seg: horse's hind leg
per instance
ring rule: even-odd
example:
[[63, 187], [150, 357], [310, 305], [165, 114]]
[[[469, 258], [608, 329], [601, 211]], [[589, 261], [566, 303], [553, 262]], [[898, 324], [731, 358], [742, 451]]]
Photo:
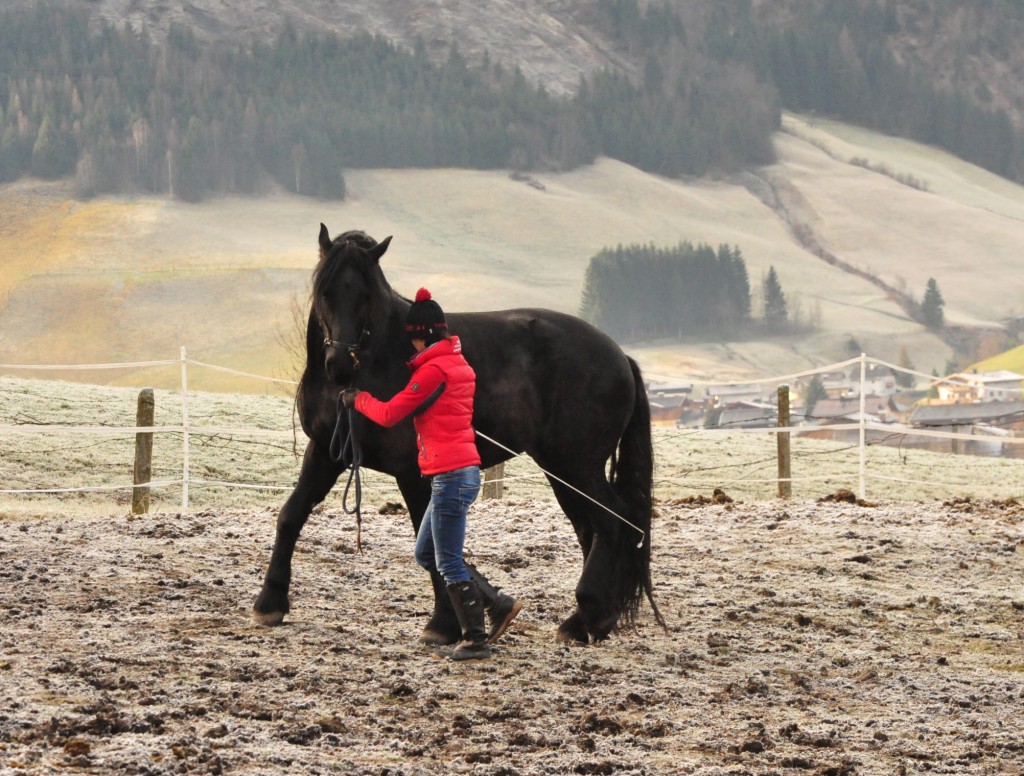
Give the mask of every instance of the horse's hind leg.
[[[570, 488], [555, 480], [550, 480], [557, 500], [575, 528], [584, 555], [584, 567], [575, 592], [577, 603], [577, 610], [559, 626], [556, 639], [561, 642], [577, 642], [586, 643], [603, 639], [609, 635], [618, 621], [618, 588], [614, 539], [621, 528], [612, 514]], [[620, 515], [626, 508], [603, 476], [591, 478], [589, 486], [579, 488]]]
[[310, 440], [305, 451], [297, 485], [279, 512], [275, 543], [262, 588], [254, 604], [253, 615], [257, 623], [270, 626], [280, 624], [290, 609], [288, 594], [291, 576], [291, 561], [299, 535], [314, 506], [322, 501], [336, 482], [341, 470], [339, 466], [330, 460], [326, 452]]

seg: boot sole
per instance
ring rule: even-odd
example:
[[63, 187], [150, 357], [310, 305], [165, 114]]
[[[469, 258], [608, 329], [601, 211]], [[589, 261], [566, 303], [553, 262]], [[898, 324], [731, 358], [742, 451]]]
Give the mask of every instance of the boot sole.
[[506, 631], [523, 608], [523, 604], [517, 600], [508, 614], [492, 633], [489, 637], [487, 643], [494, 644]]
[[491, 654], [490, 648], [485, 651], [461, 652], [455, 651], [448, 656], [451, 660], [459, 662], [477, 660], [482, 660], [490, 658]]

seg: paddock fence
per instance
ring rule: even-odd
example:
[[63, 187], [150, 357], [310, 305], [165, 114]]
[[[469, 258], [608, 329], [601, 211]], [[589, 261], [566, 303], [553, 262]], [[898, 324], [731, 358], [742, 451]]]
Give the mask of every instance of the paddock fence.
[[[294, 486], [306, 440], [293, 413], [294, 381], [264, 376], [190, 358], [183, 346], [177, 359], [101, 364], [0, 364], [0, 444], [3, 450], [0, 489], [4, 508], [78, 504], [93, 509], [128, 507], [144, 493], [158, 509], [190, 511], [227, 506], [278, 506]], [[864, 355], [804, 372], [733, 383], [685, 378], [693, 387], [761, 385], [767, 395], [777, 394], [778, 419], [775, 425], [752, 427], [693, 425], [670, 421], [654, 423], [655, 497], [661, 501], [707, 497], [717, 491], [737, 500], [828, 497], [845, 490], [864, 500], [921, 500], [935, 498], [1018, 498], [1024, 495], [1024, 452], [1020, 413], [1010, 413], [998, 422], [956, 427], [953, 431], [915, 427], [905, 422], [882, 422], [867, 412], [869, 367], [881, 366], [933, 385], [936, 378]], [[855, 411], [831, 423], [784, 414], [791, 386], [814, 376], [860, 369]], [[22, 373], [68, 372], [169, 367], [180, 372], [180, 389], [155, 391], [155, 421], [141, 424], [137, 412], [140, 387], [123, 388], [19, 377]], [[544, 473], [525, 457], [509, 460], [502, 473], [486, 472], [490, 492], [508, 499], [550, 497]], [[269, 383], [280, 389], [278, 397], [196, 392], [189, 387], [190, 370], [211, 370]], [[383, 511], [402, 500], [391, 479], [369, 471], [364, 478], [364, 500]], [[152, 454], [141, 480], [137, 451], [144, 438], [151, 440]], [[979, 443], [1002, 454], [966, 455], [963, 450]], [[339, 486], [330, 498], [341, 499]]]

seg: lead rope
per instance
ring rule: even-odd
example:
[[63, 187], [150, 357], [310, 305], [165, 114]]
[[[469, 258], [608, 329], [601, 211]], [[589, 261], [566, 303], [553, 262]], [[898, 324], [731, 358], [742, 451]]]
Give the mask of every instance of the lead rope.
[[[355, 430], [356, 410], [352, 407], [347, 409], [348, 432], [343, 444], [340, 440], [344, 406], [339, 392], [336, 422], [329, 449], [329, 456], [336, 462], [350, 461], [350, 473], [343, 493], [342, 506], [344, 514], [355, 515], [357, 528], [357, 551], [361, 553], [361, 477], [362, 451]], [[351, 510], [348, 506], [349, 492], [354, 482], [355, 488], [354, 494], [355, 503]]]
[[[608, 507], [559, 477], [547, 471], [538, 465], [538, 468], [546, 475], [554, 479], [600, 507], [639, 533], [641, 538], [638, 544], [636, 545], [638, 549], [643, 547], [646, 536], [646, 532]], [[523, 457], [525, 453], [518, 453], [477, 430], [474, 430], [476, 434], [487, 441], [510, 453], [515, 457]]]

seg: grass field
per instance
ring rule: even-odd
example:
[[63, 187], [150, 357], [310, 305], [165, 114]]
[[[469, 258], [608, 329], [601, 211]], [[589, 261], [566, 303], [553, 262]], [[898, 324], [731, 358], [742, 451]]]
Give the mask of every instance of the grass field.
[[[71, 383], [0, 378], [0, 427], [0, 441], [4, 450], [0, 471], [3, 490], [94, 488], [98, 491], [43, 494], [0, 494], [0, 515], [87, 512], [128, 512], [130, 503], [135, 434], [112, 431], [119, 426], [135, 426], [137, 389]], [[295, 483], [305, 438], [300, 430], [292, 431], [292, 403], [289, 397], [190, 391], [190, 509], [280, 506]], [[693, 432], [669, 426], [654, 426], [656, 461], [654, 496], [661, 501], [710, 496], [716, 487], [739, 501], [766, 501], [777, 495], [776, 439], [769, 434]], [[866, 498], [879, 501], [922, 501], [968, 496], [978, 498], [1024, 498], [1024, 460], [950, 455], [896, 447], [868, 446], [866, 457]], [[823, 498], [842, 489], [858, 492], [860, 460], [857, 446], [793, 437], [793, 499]], [[529, 459], [515, 459], [506, 466], [507, 498], [552, 498], [542, 473]], [[181, 432], [155, 434], [153, 480], [179, 483], [183, 476]], [[364, 478], [365, 508], [374, 510], [401, 497], [389, 478], [367, 471]], [[181, 425], [181, 394], [159, 389], [156, 393], [156, 426]], [[180, 483], [153, 489], [153, 511], [173, 511], [181, 507]], [[74, 432], [34, 433], [41, 425], [101, 428], [95, 433]], [[327, 501], [336, 507], [342, 496], [342, 481]], [[232, 488], [200, 481], [237, 483], [262, 488]], [[278, 432], [271, 437], [245, 432]]]
[[[492, 309], [535, 305], [576, 312], [587, 261], [602, 248], [635, 242], [671, 245], [683, 240], [740, 246], [755, 290], [768, 267], [775, 266], [794, 310], [820, 316], [820, 327], [810, 335], [713, 343], [668, 340], [627, 345], [651, 377], [738, 379], [791, 372], [843, 360], [851, 338], [873, 356], [895, 362], [902, 347], [920, 372], [943, 371], [951, 350], [907, 317], [877, 286], [813, 257], [795, 241], [783, 219], [750, 191], [751, 179], [773, 187], [789, 216], [813, 231], [819, 243], [843, 261], [919, 297], [929, 277], [935, 277], [946, 302], [946, 318], [953, 323], [992, 326], [1020, 311], [1024, 282], [1018, 251], [1024, 235], [1024, 189], [926, 147], [832, 123], [788, 115], [776, 140], [779, 163], [736, 179], [671, 181], [607, 159], [571, 172], [513, 181], [506, 171], [432, 170], [355, 170], [346, 172], [350, 197], [340, 204], [280, 195], [257, 199], [227, 198], [194, 206], [157, 197], [73, 200], [68, 185], [27, 180], [0, 187], [0, 363], [70, 364], [176, 358], [183, 344], [193, 358], [259, 374], [293, 378], [297, 367], [287, 344], [296, 342], [293, 306], [304, 306], [321, 220], [334, 232], [361, 227], [377, 237], [395, 235], [383, 266], [394, 287], [409, 296], [424, 284], [450, 309]], [[84, 376], [68, 370], [55, 376], [131, 385], [175, 386], [175, 371], [139, 369]], [[197, 377], [196, 389], [265, 392], [264, 384], [209, 372]], [[924, 182], [926, 191], [901, 184], [901, 175]]]

